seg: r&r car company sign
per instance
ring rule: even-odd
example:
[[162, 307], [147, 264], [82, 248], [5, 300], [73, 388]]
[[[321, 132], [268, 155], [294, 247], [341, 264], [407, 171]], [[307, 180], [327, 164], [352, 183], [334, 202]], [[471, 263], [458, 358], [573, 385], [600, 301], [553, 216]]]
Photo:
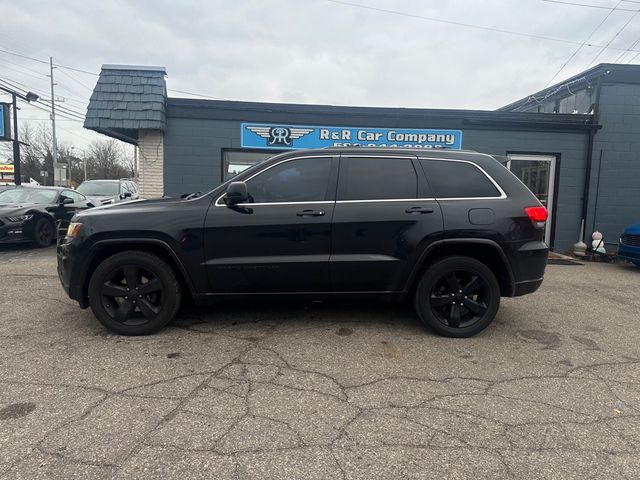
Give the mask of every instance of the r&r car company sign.
[[360, 146], [432, 149], [436, 148], [461, 149], [462, 135], [461, 130], [419, 129], [342, 127], [310, 126], [275, 124], [264, 124], [242, 123], [241, 128], [241, 148], [276, 149], [280, 150], [289, 149], [314, 149], [335, 146]]

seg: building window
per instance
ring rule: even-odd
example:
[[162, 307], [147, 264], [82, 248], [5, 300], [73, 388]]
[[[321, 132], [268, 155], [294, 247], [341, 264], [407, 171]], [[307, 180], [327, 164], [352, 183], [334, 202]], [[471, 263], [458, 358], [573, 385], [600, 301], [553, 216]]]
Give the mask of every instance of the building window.
[[281, 152], [273, 151], [258, 151], [236, 150], [223, 150], [223, 173], [222, 178], [223, 182], [228, 180], [250, 167], [276, 155]]

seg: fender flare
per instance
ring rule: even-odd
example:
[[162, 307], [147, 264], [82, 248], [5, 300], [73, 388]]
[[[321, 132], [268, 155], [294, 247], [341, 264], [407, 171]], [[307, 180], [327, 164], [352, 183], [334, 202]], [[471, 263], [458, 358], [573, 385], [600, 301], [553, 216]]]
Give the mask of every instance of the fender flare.
[[84, 271], [83, 273], [84, 283], [86, 283], [86, 277], [88, 273], [88, 266], [95, 257], [97, 253], [103, 246], [127, 244], [134, 244], [142, 246], [147, 245], [153, 245], [162, 248], [171, 258], [177, 267], [187, 286], [192, 293], [196, 293], [193, 283], [189, 274], [183, 263], [168, 243], [160, 239], [154, 238], [126, 238], [105, 239], [96, 241], [89, 249], [88, 260], [83, 267]]
[[449, 245], [468, 244], [482, 244], [492, 247], [498, 253], [507, 272], [509, 277], [509, 296], [513, 296], [515, 289], [515, 278], [510, 264], [504, 252], [497, 242], [489, 239], [469, 238], [457, 238], [453, 239], [445, 239], [434, 241], [424, 249], [410, 274], [405, 287], [405, 296], [409, 293], [410, 289], [414, 282], [416, 277], [429, 259], [430, 254], [437, 248]]

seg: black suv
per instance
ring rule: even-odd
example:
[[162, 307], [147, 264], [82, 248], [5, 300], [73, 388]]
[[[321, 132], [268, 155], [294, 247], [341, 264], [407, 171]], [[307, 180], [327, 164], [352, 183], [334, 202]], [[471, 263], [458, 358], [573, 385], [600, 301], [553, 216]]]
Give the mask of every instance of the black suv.
[[455, 337], [472, 336], [487, 327], [494, 319], [502, 296], [517, 296], [534, 292], [542, 282], [548, 250], [543, 238], [547, 212], [534, 195], [493, 156], [463, 151], [365, 148], [333, 148], [321, 150], [290, 152], [276, 156], [249, 169], [205, 195], [194, 198], [152, 200], [114, 205], [77, 214], [58, 248], [58, 272], [64, 288], [84, 309], [90, 305], [96, 317], [110, 330], [127, 335], [149, 334], [162, 328], [176, 315], [183, 297], [188, 295], [198, 304], [225, 297], [282, 294], [308, 295], [314, 297], [349, 294], [412, 300], [421, 321], [439, 334]]

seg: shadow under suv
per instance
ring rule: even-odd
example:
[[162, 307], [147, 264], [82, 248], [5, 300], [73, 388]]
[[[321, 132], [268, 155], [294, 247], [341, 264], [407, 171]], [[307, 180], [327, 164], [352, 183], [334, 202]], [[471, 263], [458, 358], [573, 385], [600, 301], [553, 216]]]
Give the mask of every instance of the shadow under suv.
[[200, 304], [224, 297], [287, 294], [318, 297], [330, 295], [368, 295], [398, 300], [411, 299], [421, 320], [437, 334], [454, 337], [470, 337], [487, 327], [496, 316], [501, 296], [517, 296], [534, 292], [542, 282], [548, 250], [543, 238], [547, 212], [534, 195], [508, 170], [490, 155], [463, 151], [369, 148], [359, 147], [290, 152], [276, 156], [249, 169], [205, 195], [196, 198], [148, 200], [114, 205], [77, 214], [58, 250], [58, 272], [64, 288], [83, 308], [90, 306], [98, 320], [114, 332], [127, 335], [149, 334], [162, 328], [176, 315], [185, 294]]

